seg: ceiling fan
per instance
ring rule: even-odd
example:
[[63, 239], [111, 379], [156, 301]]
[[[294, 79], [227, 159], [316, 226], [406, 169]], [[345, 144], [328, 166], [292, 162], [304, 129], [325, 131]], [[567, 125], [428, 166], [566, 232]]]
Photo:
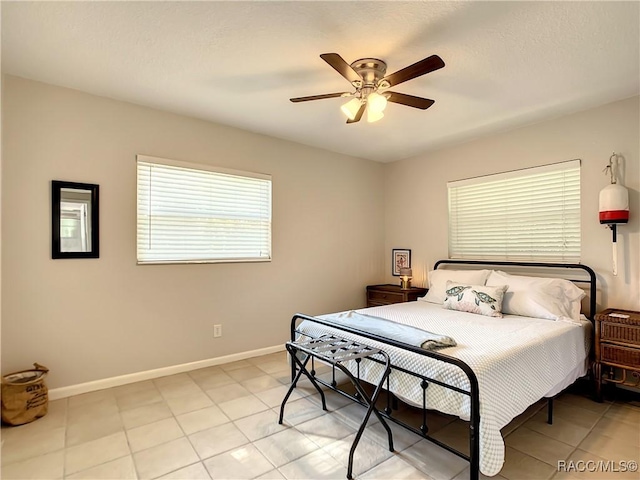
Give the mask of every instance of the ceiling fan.
[[425, 110], [436, 102], [430, 99], [390, 91], [386, 90], [404, 82], [442, 68], [446, 65], [439, 56], [435, 55], [430, 56], [385, 77], [387, 65], [384, 61], [373, 58], [365, 58], [357, 60], [349, 65], [338, 53], [326, 53], [319, 56], [352, 84], [355, 92], [342, 92], [293, 98], [289, 100], [295, 103], [329, 98], [344, 97], [353, 97], [350, 101], [342, 105], [341, 109], [348, 118], [347, 124], [358, 122], [367, 110], [367, 122], [374, 122], [381, 119], [384, 115], [383, 111], [388, 102], [396, 103]]

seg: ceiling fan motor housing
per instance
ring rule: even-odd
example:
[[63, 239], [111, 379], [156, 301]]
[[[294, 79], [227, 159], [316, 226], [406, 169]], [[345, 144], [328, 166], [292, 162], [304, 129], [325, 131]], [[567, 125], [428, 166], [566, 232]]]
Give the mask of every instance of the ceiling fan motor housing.
[[[363, 58], [355, 61], [350, 65], [352, 69], [362, 77], [363, 81], [363, 87], [375, 87], [381, 79], [385, 76], [387, 67], [386, 63], [380, 59], [372, 58]], [[357, 88], [359, 86], [353, 85]]]

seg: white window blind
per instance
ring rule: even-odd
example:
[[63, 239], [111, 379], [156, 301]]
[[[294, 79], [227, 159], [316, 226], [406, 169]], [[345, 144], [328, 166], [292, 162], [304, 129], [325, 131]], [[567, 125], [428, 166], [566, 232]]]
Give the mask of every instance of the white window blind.
[[548, 261], [572, 263], [580, 261], [581, 245], [580, 220], [580, 159], [567, 162], [448, 183], [449, 215], [449, 258], [499, 260]]
[[267, 175], [233, 171], [138, 155], [137, 160], [137, 253], [138, 263], [180, 263], [266, 261], [271, 259], [271, 177]]

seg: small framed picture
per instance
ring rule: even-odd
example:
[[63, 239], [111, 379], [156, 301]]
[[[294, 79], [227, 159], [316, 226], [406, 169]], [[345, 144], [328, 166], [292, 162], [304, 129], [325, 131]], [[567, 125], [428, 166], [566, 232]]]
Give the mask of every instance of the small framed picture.
[[400, 276], [400, 268], [411, 268], [411, 250], [407, 249], [392, 249], [392, 274], [395, 276]]

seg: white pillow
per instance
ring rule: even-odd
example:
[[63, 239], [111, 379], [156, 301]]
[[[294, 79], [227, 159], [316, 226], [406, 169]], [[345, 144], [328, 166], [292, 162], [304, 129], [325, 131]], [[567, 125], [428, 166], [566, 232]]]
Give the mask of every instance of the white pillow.
[[506, 285], [498, 286], [470, 285], [449, 280], [447, 283], [446, 298], [443, 304], [443, 308], [493, 317], [502, 317], [501, 309], [505, 292], [508, 288]]
[[577, 321], [580, 317], [581, 300], [585, 295], [584, 291], [568, 280], [557, 278], [548, 278], [511, 275], [501, 271], [492, 271], [486, 283], [489, 286], [509, 285], [509, 289], [504, 296], [502, 312], [508, 314], [555, 320], [564, 317]]
[[442, 269], [440, 270], [434, 270], [429, 272], [429, 289], [426, 295], [421, 300], [432, 303], [443, 304], [446, 297], [446, 283], [448, 280], [473, 285], [484, 285], [491, 270], [452, 270]]

